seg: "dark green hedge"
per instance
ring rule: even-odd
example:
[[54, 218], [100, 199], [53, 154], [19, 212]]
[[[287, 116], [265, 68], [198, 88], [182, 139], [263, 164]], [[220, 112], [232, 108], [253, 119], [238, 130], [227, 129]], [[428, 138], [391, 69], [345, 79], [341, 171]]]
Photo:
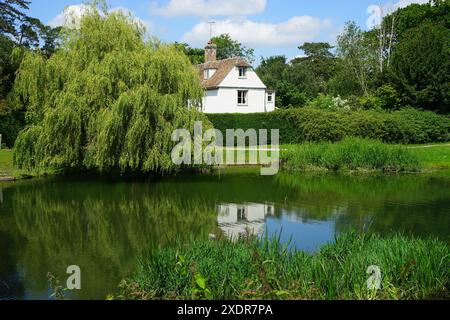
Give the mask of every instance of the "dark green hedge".
[[337, 142], [348, 136], [377, 139], [387, 143], [417, 144], [435, 142], [443, 142], [450, 141], [450, 117], [438, 115], [432, 112], [408, 109], [392, 112], [365, 110], [350, 112], [333, 112], [310, 108], [299, 108], [301, 109], [280, 110], [270, 113], [244, 114], [209, 114], [208, 117], [215, 127], [224, 133], [226, 129], [280, 129], [281, 144], [290, 144], [306, 142], [325, 141]]

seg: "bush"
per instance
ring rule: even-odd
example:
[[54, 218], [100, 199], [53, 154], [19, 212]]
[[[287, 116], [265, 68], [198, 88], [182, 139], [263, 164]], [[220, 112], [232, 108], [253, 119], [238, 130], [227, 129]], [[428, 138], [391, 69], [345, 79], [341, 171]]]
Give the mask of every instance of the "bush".
[[343, 100], [340, 96], [334, 97], [328, 95], [320, 94], [314, 99], [312, 100], [308, 103], [308, 106], [313, 108], [331, 111], [350, 111], [351, 107], [348, 100]]
[[371, 140], [356, 138], [346, 138], [342, 141], [334, 144], [330, 143], [306, 143], [298, 146], [290, 147], [288, 151], [282, 153], [282, 158], [283, 168], [290, 170], [302, 170], [322, 168], [329, 170], [381, 170], [386, 172], [417, 171], [419, 168], [419, 160], [405, 147], [401, 146], [387, 145], [375, 140]]
[[251, 114], [212, 114], [206, 115], [215, 127], [224, 133], [226, 129], [280, 129], [281, 144], [294, 144], [306, 142], [316, 142], [325, 141], [336, 142], [351, 136], [363, 138], [377, 139], [387, 143], [416, 144], [422, 144], [434, 142], [443, 142], [450, 141], [450, 119], [432, 112], [413, 109], [405, 109], [393, 112], [369, 110], [361, 110], [352, 112], [319, 110], [315, 108], [301, 108], [297, 109], [279, 110], [271, 113]]
[[[417, 299], [425, 299], [442, 295], [448, 290], [449, 268], [449, 247], [445, 243], [431, 239], [422, 240], [398, 235], [393, 235], [383, 239], [377, 235], [359, 235], [355, 233], [342, 235], [333, 243], [326, 246], [314, 255], [288, 250], [277, 241], [250, 239], [245, 238], [233, 243], [227, 240], [211, 241], [199, 241], [159, 250], [149, 259], [142, 262], [140, 270], [132, 279], [122, 283], [122, 299], [214, 299], [218, 300], [239, 299]], [[380, 290], [376, 291], [367, 288], [367, 269], [373, 265], [378, 266], [382, 274]]]

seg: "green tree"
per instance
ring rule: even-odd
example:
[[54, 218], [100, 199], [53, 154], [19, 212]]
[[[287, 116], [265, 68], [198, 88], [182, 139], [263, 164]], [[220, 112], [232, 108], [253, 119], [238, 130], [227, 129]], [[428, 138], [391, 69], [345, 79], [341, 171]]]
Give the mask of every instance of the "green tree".
[[30, 1], [20, 0], [9, 0], [0, 2], [0, 29], [1, 33], [6, 35], [17, 36], [19, 32], [18, 28], [18, 24], [23, 21], [26, 17], [23, 11], [29, 8]]
[[185, 54], [188, 57], [192, 64], [196, 65], [201, 64], [204, 62], [205, 51], [204, 49], [194, 48], [190, 47], [188, 44], [184, 43], [179, 43], [175, 42], [175, 47]]
[[14, 110], [8, 102], [7, 104], [7, 97], [12, 88], [14, 81], [16, 72], [20, 62], [13, 59], [13, 52], [17, 49], [15, 43], [8, 37], [0, 34], [0, 134], [2, 134], [2, 143], [8, 147], [12, 147], [19, 131], [23, 128], [24, 123], [22, 110]]
[[257, 73], [269, 89], [276, 90], [277, 94], [277, 104], [279, 108], [298, 107], [304, 106], [307, 99], [305, 94], [292, 82], [292, 78], [300, 75], [293, 71], [291, 66], [287, 64], [287, 60], [285, 56], [274, 56], [262, 59], [261, 63], [256, 70]]
[[36, 53], [27, 52], [18, 72], [12, 95], [14, 102], [26, 108], [27, 128], [20, 133], [15, 145], [15, 163], [19, 168], [34, 169], [53, 167], [65, 169], [72, 168], [145, 172], [166, 172], [174, 169], [170, 154], [175, 143], [171, 141], [172, 132], [179, 128], [191, 129], [195, 120], [205, 120], [205, 128], [208, 122], [205, 117], [189, 105], [195, 106], [200, 103], [203, 93], [197, 72], [185, 55], [174, 47], [165, 45], [154, 46], [144, 43], [144, 30], [127, 16], [119, 12], [112, 13], [100, 12], [96, 9], [91, 11], [82, 18], [80, 28], [66, 30], [59, 50], [48, 59]]
[[[363, 32], [356, 24], [355, 22], [348, 22], [343, 33], [338, 38], [337, 55], [340, 59], [340, 64], [343, 66], [339, 70], [344, 72], [353, 78], [348, 80], [355, 83], [358, 83], [358, 92], [340, 92], [341, 95], [346, 96], [353, 94], [358, 95], [366, 95], [370, 93], [371, 86], [371, 82], [378, 77], [379, 68], [378, 67], [378, 62], [377, 41], [367, 33]], [[341, 79], [346, 78], [341, 75], [335, 75]]]
[[251, 63], [253, 63], [255, 59], [254, 56], [254, 50], [250, 48], [247, 48], [237, 41], [231, 38], [230, 34], [223, 34], [212, 38], [212, 42], [217, 45], [217, 59], [224, 59], [238, 57], [243, 57], [247, 59]]
[[290, 68], [288, 69], [286, 78], [302, 92], [310, 98], [314, 98], [320, 93], [325, 93], [327, 89], [327, 83], [334, 73], [336, 59], [331, 51], [333, 48], [330, 44], [322, 42], [314, 43], [307, 42], [298, 48], [303, 51], [304, 56], [292, 60]]
[[397, 45], [392, 58], [393, 60], [390, 75], [393, 83], [398, 91], [401, 95], [404, 104], [429, 110], [438, 111], [442, 113], [450, 113], [450, 30], [440, 25], [437, 25], [431, 22], [428, 22], [410, 30], [403, 35], [401, 40]]
[[284, 56], [273, 56], [266, 58], [262, 58], [260, 65], [255, 70], [258, 75], [268, 88], [274, 90], [278, 88], [278, 83], [283, 80], [284, 74], [288, 66], [287, 63], [287, 58]]
[[25, 13], [29, 8], [30, 1], [20, 0], [9, 0], [0, 2], [0, 30], [2, 34], [12, 37], [17, 44], [30, 48], [39, 48], [41, 36], [47, 32], [48, 28], [38, 19], [29, 16]]

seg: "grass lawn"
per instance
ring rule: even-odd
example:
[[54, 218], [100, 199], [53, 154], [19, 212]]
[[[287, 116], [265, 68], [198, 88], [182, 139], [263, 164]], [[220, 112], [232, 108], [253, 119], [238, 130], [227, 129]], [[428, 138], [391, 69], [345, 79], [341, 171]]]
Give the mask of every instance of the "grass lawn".
[[435, 144], [422, 146], [418, 146], [410, 147], [410, 149], [419, 159], [425, 169], [450, 169], [450, 143], [445, 144]]
[[1, 149], [3, 150], [0, 150], [0, 177], [9, 176], [11, 177], [14, 176], [13, 159], [13, 154], [12, 150], [5, 149]]

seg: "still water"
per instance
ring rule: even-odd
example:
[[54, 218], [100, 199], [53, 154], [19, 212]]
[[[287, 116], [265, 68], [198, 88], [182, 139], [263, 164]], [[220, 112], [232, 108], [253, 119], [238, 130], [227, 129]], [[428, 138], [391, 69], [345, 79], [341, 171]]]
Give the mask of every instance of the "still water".
[[0, 299], [48, 299], [51, 293], [47, 281], [48, 271], [58, 276], [65, 283], [67, 265], [79, 265], [82, 273], [82, 290], [69, 293], [71, 299], [105, 299], [109, 293], [115, 293], [120, 280], [134, 272], [139, 258], [150, 254], [157, 247], [170, 245], [175, 239], [208, 238], [210, 234], [221, 232], [233, 238], [248, 229], [271, 236], [281, 234], [281, 239], [293, 248], [313, 252], [342, 232], [353, 229], [363, 232], [375, 232], [383, 234], [400, 231], [418, 236], [434, 236], [449, 242], [450, 228], [450, 175], [431, 176], [417, 175], [368, 177], [333, 175], [312, 176], [283, 174], [272, 177], [262, 177], [249, 171], [232, 174], [170, 177], [151, 182], [128, 182], [93, 179], [52, 179], [25, 181], [12, 184], [0, 184]]

